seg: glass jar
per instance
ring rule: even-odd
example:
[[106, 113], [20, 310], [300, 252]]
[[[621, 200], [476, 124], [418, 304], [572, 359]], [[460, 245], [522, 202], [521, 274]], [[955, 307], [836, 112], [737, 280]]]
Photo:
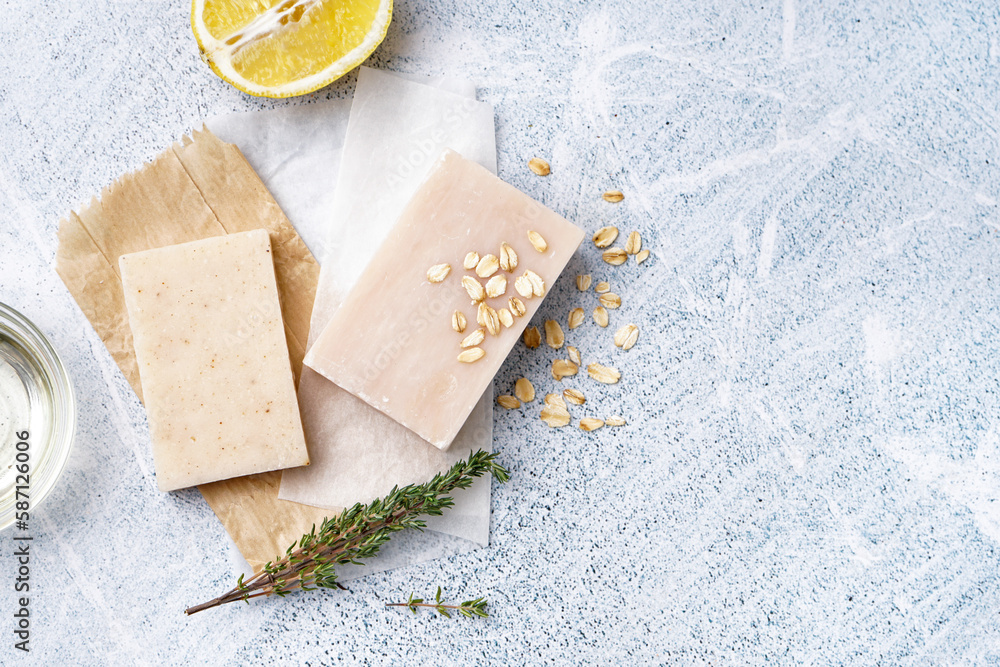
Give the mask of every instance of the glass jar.
[[45, 336], [27, 319], [11, 307], [0, 302], [0, 531], [10, 526], [19, 512], [17, 502], [27, 496], [29, 511], [39, 506], [55, 485], [64, 468], [71, 449], [76, 423], [75, 401], [69, 376], [57, 354]]

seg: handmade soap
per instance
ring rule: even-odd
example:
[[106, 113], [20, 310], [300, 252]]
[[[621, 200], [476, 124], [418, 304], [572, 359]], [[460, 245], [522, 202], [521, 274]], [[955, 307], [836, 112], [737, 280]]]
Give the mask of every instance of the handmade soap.
[[123, 255], [118, 262], [150, 428], [158, 487], [167, 491], [254, 473], [309, 464], [280, 310], [268, 231], [260, 229]]
[[[543, 298], [583, 239], [583, 231], [458, 153], [446, 151], [403, 211], [392, 230], [306, 356], [305, 364], [443, 450], [449, 446]], [[456, 310], [463, 315], [468, 325], [460, 332], [453, 328]]]

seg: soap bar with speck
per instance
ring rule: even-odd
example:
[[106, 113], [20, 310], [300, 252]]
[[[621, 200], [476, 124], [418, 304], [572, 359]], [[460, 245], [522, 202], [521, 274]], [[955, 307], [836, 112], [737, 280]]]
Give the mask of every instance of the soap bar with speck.
[[260, 229], [123, 255], [118, 262], [150, 428], [157, 483], [163, 492], [255, 473], [309, 464], [279, 304], [269, 234]]
[[[540, 276], [549, 290], [583, 239], [582, 230], [480, 166], [452, 151], [446, 151], [420, 186], [338, 310], [306, 355], [305, 364], [442, 450], [448, 448], [545, 296], [521, 296], [514, 283], [529, 270]], [[522, 300], [526, 313], [508, 318], [509, 326], [500, 325], [498, 336], [487, 332], [478, 348], [486, 355], [471, 363], [459, 362], [460, 343], [478, 328], [477, 309], [461, 282], [464, 276], [475, 280], [484, 288], [495, 275], [506, 279], [504, 294], [484, 300], [494, 310], [508, 308], [511, 296]], [[503, 242], [516, 251], [518, 264], [512, 272], [500, 268], [486, 278], [462, 267], [469, 252], [500, 257]], [[468, 326], [461, 334], [452, 329], [452, 317], [455, 310], [464, 314]], [[431, 267], [450, 264], [450, 272], [439, 282], [432, 282]], [[548, 245], [540, 253], [529, 240], [528, 231], [538, 232]]]

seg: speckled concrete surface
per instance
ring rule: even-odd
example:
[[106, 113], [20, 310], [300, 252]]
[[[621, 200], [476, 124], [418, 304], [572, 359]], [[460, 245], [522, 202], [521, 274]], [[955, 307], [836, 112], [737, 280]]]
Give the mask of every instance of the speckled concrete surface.
[[[592, 231], [606, 222], [641, 230], [654, 256], [642, 267], [607, 268], [591, 247], [580, 251], [569, 269], [612, 280], [624, 303], [612, 322], [634, 321], [643, 329], [637, 347], [623, 354], [592, 324], [571, 333], [586, 359], [606, 358], [624, 371], [621, 386], [604, 388], [580, 379], [597, 411], [622, 412], [631, 425], [587, 434], [544, 427], [531, 410], [496, 414], [496, 446], [513, 479], [495, 490], [491, 548], [356, 581], [348, 594], [313, 594], [184, 617], [180, 611], [230, 583], [223, 531], [196, 492], [161, 495], [153, 483], [144, 412], [51, 268], [57, 217], [210, 115], [350, 95], [352, 76], [307, 99], [279, 102], [251, 100], [217, 80], [196, 58], [186, 2], [102, 2], [9, 4], [0, 32], [0, 101], [4, 117], [0, 158], [0, 297], [25, 312], [50, 334], [73, 375], [80, 402], [79, 437], [64, 481], [35, 517], [32, 654], [14, 655], [10, 613], [0, 612], [0, 661], [4, 664], [420, 664], [1000, 664], [1000, 387], [998, 258], [1000, 15], [991, 3], [673, 2], [666, 8], [639, 2], [399, 2], [388, 38], [369, 64], [399, 71], [467, 76], [496, 108], [500, 175]], [[452, 596], [488, 595], [494, 616], [487, 621], [441, 620], [384, 609], [381, 605], [439, 585]], [[498, 392], [526, 374], [544, 391], [550, 352], [514, 352], [498, 376]], [[9, 534], [0, 535], [0, 609], [13, 611], [14, 560]], [[566, 278], [555, 285], [542, 313], [561, 317], [582, 298]], [[551, 160], [552, 176], [535, 178], [523, 164], [536, 153]], [[625, 191], [626, 201], [614, 207], [596, 197], [608, 185]]]

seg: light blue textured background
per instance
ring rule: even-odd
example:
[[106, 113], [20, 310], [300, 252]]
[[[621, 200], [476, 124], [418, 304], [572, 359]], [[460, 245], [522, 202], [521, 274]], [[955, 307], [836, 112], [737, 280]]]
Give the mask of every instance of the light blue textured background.
[[[250, 99], [216, 79], [197, 58], [185, 1], [7, 4], [1, 28], [0, 295], [48, 331], [73, 375], [81, 409], [78, 439], [65, 479], [34, 519], [33, 653], [25, 659], [11, 649], [14, 563], [9, 532], [0, 541], [0, 664], [241, 664], [271, 662], [389, 664], [1000, 664], [1000, 354], [1000, 209], [1000, 16], [994, 2], [673, 2], [664, 7], [628, 0], [597, 3], [539, 0], [494, 3], [400, 0], [387, 39], [368, 64], [408, 72], [468, 76], [496, 108], [500, 175], [591, 231], [607, 223], [641, 231], [654, 255], [646, 265], [610, 268], [584, 246], [569, 268], [611, 280], [625, 301], [612, 323], [637, 322], [642, 332], [636, 348], [621, 354], [592, 323], [571, 333], [587, 360], [604, 359], [623, 370], [622, 384], [608, 389], [580, 379], [594, 407], [574, 414], [621, 412], [630, 426], [588, 434], [544, 427], [536, 410], [497, 412], [496, 446], [513, 479], [495, 490], [491, 548], [357, 581], [349, 593], [311, 594], [183, 617], [182, 608], [216, 594], [230, 583], [223, 530], [196, 492], [160, 495], [151, 478], [145, 413], [51, 268], [58, 217], [211, 115], [351, 95], [352, 75], [311, 97], [275, 102]], [[381, 607], [442, 584], [453, 597], [487, 595], [494, 615], [489, 621], [441, 620]], [[498, 393], [523, 374], [544, 382], [552, 353], [517, 349], [498, 376]], [[539, 319], [586, 304], [567, 277], [554, 286]], [[524, 168], [533, 154], [549, 158], [554, 173], [540, 180]], [[609, 185], [625, 191], [626, 202], [613, 207], [597, 197]]]

